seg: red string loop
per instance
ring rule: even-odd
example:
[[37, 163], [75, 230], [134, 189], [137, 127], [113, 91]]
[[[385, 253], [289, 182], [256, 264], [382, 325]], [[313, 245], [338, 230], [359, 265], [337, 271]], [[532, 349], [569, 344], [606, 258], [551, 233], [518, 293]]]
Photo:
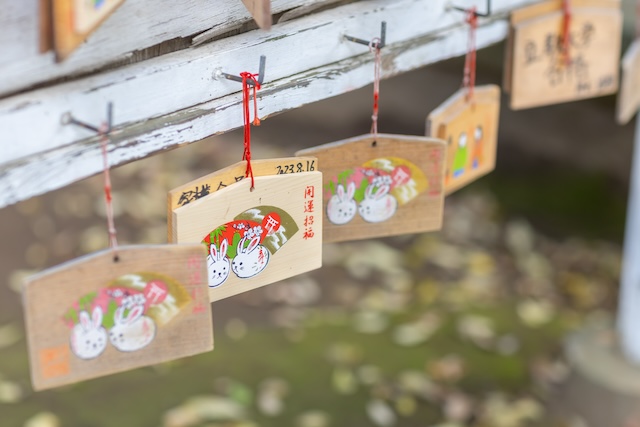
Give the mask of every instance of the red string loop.
[[467, 92], [466, 96], [467, 102], [473, 99], [475, 83], [476, 81], [476, 38], [477, 22], [478, 20], [475, 7], [467, 10], [466, 23], [470, 25], [468, 39], [468, 47], [465, 62], [463, 85]]
[[381, 59], [381, 50], [380, 46], [381, 42], [381, 38], [373, 38], [369, 44], [370, 51], [375, 54], [374, 65], [373, 99], [372, 125], [371, 132], [374, 136], [374, 141], [377, 140], [378, 130], [378, 117], [379, 105], [380, 81]]
[[244, 149], [243, 160], [247, 160], [247, 165], [245, 173], [245, 177], [251, 177], [251, 190], [253, 190], [255, 186], [255, 181], [251, 163], [251, 125], [252, 123], [250, 117], [250, 98], [249, 81], [253, 82], [254, 118], [253, 123], [256, 127], [260, 125], [260, 121], [258, 117], [257, 100], [257, 92], [261, 87], [261, 86], [257, 79], [258, 75], [247, 72], [244, 72], [239, 74], [242, 78], [243, 107], [244, 125]]
[[109, 139], [107, 133], [109, 128], [107, 124], [103, 124], [100, 128], [100, 136], [103, 161], [104, 181], [104, 188], [107, 222], [109, 237], [109, 243], [114, 255], [114, 260], [118, 259], [117, 251], [118, 245], [116, 236], [117, 234], [115, 226], [112, 197], [112, 188], [110, 176], [110, 171], [107, 154], [107, 147]]
[[565, 65], [569, 66], [571, 62], [570, 53], [570, 29], [572, 17], [572, 11], [571, 4], [570, 0], [563, 0], [562, 7], [563, 12], [562, 31], [561, 38], [563, 55], [564, 57]]

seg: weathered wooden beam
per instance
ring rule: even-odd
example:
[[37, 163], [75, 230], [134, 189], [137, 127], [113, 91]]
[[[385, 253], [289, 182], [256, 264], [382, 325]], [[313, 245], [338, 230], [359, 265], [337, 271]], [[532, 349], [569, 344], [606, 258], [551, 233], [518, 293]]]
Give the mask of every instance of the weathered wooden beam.
[[[109, 148], [111, 165], [121, 164], [212, 135], [223, 133], [241, 126], [239, 83], [213, 78], [217, 71], [235, 73], [256, 68], [259, 55], [267, 55], [266, 83], [260, 93], [260, 116], [264, 117], [347, 92], [371, 83], [373, 75], [370, 53], [366, 47], [344, 41], [342, 36], [346, 33], [364, 38], [376, 36], [383, 17], [388, 23], [388, 45], [383, 51], [383, 77], [388, 77], [464, 53], [467, 45], [467, 29], [460, 14], [420, 0], [399, 0], [391, 2], [379, 0], [352, 4], [275, 26], [269, 36], [258, 31], [207, 44], [199, 48], [175, 53], [94, 76], [0, 100], [0, 124], [3, 149], [0, 155], [0, 207], [61, 187], [101, 171], [99, 142], [87, 130], [61, 125], [60, 118], [68, 110], [87, 122], [98, 123], [104, 119], [106, 103], [113, 100], [115, 107], [115, 127]], [[482, 47], [503, 39], [506, 33], [505, 10], [483, 21], [478, 34], [478, 46]], [[511, 8], [527, 2], [512, 0], [507, 3]]]
[[[210, 0], [204, 1], [182, 0], [143, 0], [127, 1], [112, 15], [68, 58], [62, 63], [56, 63], [53, 51], [42, 55], [39, 51], [40, 37], [40, 15], [38, 1], [0, 0], [0, 97], [60, 79], [94, 72], [104, 67], [128, 61], [140, 51], [159, 45], [166, 41], [193, 37], [205, 31], [221, 34], [240, 27], [253, 19], [240, 0]], [[272, 13], [277, 14], [304, 6], [317, 0], [272, 0]]]

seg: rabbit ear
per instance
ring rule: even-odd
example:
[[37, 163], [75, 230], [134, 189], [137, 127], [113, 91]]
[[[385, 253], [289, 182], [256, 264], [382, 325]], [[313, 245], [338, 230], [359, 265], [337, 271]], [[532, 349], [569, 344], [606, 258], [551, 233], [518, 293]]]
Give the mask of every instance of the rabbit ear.
[[237, 254], [241, 254], [246, 252], [244, 248], [245, 242], [246, 244], [247, 239], [248, 238], [244, 237], [239, 241], [237, 248]]
[[254, 250], [255, 250], [259, 243], [259, 237], [257, 236], [250, 241], [249, 245], [246, 250], [246, 253], [250, 253]]
[[353, 199], [355, 192], [356, 189], [355, 182], [350, 182], [347, 188], [347, 198], [349, 199]]
[[92, 315], [92, 324], [93, 328], [97, 328], [102, 324], [103, 312], [101, 307], [100, 306], [96, 306], [93, 310]]
[[337, 189], [337, 193], [338, 197], [341, 201], [345, 199], [344, 187], [342, 184], [338, 184]]
[[81, 326], [85, 331], [87, 331], [91, 329], [91, 321], [88, 312], [83, 310], [79, 314], [79, 318]]
[[375, 195], [375, 198], [379, 200], [380, 199], [386, 195], [389, 191], [389, 186], [387, 185], [383, 185], [379, 187]]
[[220, 249], [218, 254], [218, 258], [217, 259], [221, 261], [221, 260], [225, 258], [227, 251], [228, 247], [228, 243], [227, 239], [225, 239], [221, 242], [220, 247]]
[[132, 323], [136, 320], [142, 316], [144, 309], [142, 305], [135, 305], [129, 312], [126, 321], [128, 324]]
[[216, 247], [214, 243], [213, 242], [210, 246], [210, 251], [209, 251], [211, 256], [213, 260], [216, 260], [217, 258], [217, 251]]
[[121, 306], [117, 308], [114, 314], [114, 320], [116, 324], [123, 324], [127, 321], [124, 318], [124, 307]]
[[370, 199], [373, 198], [373, 187], [372, 185], [368, 185], [365, 190], [365, 197], [366, 199]]

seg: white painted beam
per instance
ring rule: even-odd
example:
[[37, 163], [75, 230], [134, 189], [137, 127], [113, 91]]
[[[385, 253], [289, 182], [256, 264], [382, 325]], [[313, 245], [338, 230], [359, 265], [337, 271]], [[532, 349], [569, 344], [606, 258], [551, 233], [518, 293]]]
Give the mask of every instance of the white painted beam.
[[[38, 0], [0, 0], [0, 96], [65, 77], [87, 73], [128, 58], [136, 51], [145, 49], [169, 40], [191, 37], [206, 31], [212, 36], [221, 34], [237, 28], [253, 19], [240, 0], [128, 0], [94, 32], [83, 45], [62, 63], [56, 63], [53, 52], [39, 54], [39, 21]], [[272, 12], [276, 14], [302, 7], [308, 7], [309, 3], [321, 0], [272, 0]]]
[[[107, 101], [114, 101], [115, 124], [109, 156], [112, 166], [148, 156], [153, 153], [234, 129], [241, 125], [239, 83], [212, 79], [217, 69], [233, 73], [256, 69], [261, 53], [267, 56], [266, 84], [261, 92], [261, 116], [267, 116], [350, 91], [371, 83], [373, 75], [371, 60], [367, 47], [343, 41], [343, 33], [365, 38], [377, 36], [380, 20], [388, 22], [387, 46], [383, 51], [383, 78], [462, 54], [466, 51], [467, 29], [459, 12], [444, 10], [445, 0], [376, 0], [352, 4], [274, 26], [271, 33], [255, 31], [78, 80], [56, 85], [0, 100], [0, 139], [3, 149], [0, 153], [0, 206], [4, 206], [63, 186], [99, 172], [101, 167], [98, 141], [83, 129], [61, 125], [60, 118], [67, 111], [88, 122], [99, 123], [104, 118]], [[503, 39], [506, 34], [506, 14], [504, 9], [489, 19], [481, 20], [477, 46], [482, 47]], [[524, 0], [496, 0], [496, 6], [516, 7], [528, 2]]]

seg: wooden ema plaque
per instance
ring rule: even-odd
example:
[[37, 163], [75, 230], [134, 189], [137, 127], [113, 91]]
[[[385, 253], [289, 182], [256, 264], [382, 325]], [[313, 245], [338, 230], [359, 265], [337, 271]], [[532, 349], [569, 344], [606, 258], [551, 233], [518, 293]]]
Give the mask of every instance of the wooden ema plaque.
[[[47, 47], [55, 49], [57, 60], [60, 61], [66, 58], [112, 13], [125, 1], [123, 0], [43, 0], [40, 4], [41, 13], [50, 15], [50, 24], [45, 23], [45, 19], [41, 19], [41, 32], [47, 35], [52, 27], [53, 43], [47, 42], [47, 36], [41, 35], [41, 51], [48, 50]], [[52, 2], [52, 7], [47, 4]]]
[[595, 97], [615, 93], [618, 88], [618, 63], [620, 51], [622, 24], [622, 15], [618, 9], [590, 8], [572, 8], [570, 32], [569, 63], [566, 62], [562, 47], [562, 30], [563, 12], [555, 12], [531, 19], [514, 26], [511, 74], [511, 108], [515, 110]]
[[[175, 242], [173, 210], [186, 205], [192, 202], [231, 185], [245, 179], [246, 162], [242, 161], [171, 190], [168, 194], [167, 206], [168, 210], [168, 242]], [[284, 175], [317, 170], [317, 159], [312, 157], [296, 157], [292, 158], [262, 159], [251, 161], [254, 176]]]
[[500, 104], [500, 90], [498, 86], [492, 85], [474, 87], [473, 98], [471, 102], [466, 101], [466, 89], [461, 89], [430, 114], [427, 119], [427, 135], [444, 140], [447, 144], [445, 172], [445, 195], [450, 194], [493, 170], [495, 166], [499, 124]]
[[244, 179], [173, 211], [175, 241], [204, 244], [208, 254], [207, 258], [210, 301], [216, 301], [319, 268], [322, 260], [322, 217], [320, 213], [322, 202], [322, 174], [316, 171], [256, 177], [253, 192], [250, 179]]
[[[506, 94], [511, 92], [512, 66], [515, 27], [520, 24], [529, 20], [551, 13], [562, 11], [562, 0], [547, 0], [524, 7], [516, 10], [511, 13], [509, 30], [505, 46], [505, 58], [503, 78], [503, 90]], [[597, 8], [620, 9], [620, 0], [571, 0], [571, 5], [572, 9], [586, 7]]]
[[442, 224], [443, 204], [444, 142], [433, 138], [382, 134], [376, 136], [369, 134], [300, 151], [298, 155], [312, 155], [317, 157], [323, 174], [324, 220], [323, 238], [325, 242], [334, 242], [439, 230]]
[[640, 40], [636, 39], [629, 47], [622, 60], [622, 73], [620, 90], [618, 95], [616, 117], [618, 124], [627, 124], [636, 113], [640, 107]]
[[271, 7], [271, 0], [242, 0], [242, 1], [260, 28], [264, 30], [270, 30], [272, 22]]
[[213, 336], [210, 306], [207, 293], [206, 250], [200, 245], [121, 246], [118, 250], [119, 261], [114, 262], [112, 251], [108, 250], [72, 261], [28, 278], [23, 291], [32, 381], [35, 390], [41, 390], [206, 352], [213, 349]]

